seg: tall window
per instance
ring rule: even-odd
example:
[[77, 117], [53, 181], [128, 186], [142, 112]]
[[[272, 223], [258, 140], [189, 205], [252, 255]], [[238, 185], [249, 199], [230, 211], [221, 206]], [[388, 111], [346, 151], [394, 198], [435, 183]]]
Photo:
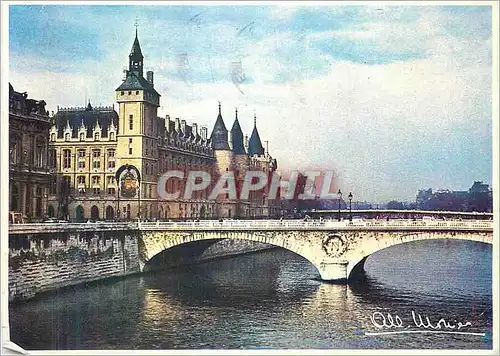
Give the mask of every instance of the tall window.
[[93, 163], [93, 168], [95, 169], [99, 169], [100, 167], [100, 161], [98, 160], [94, 160]]
[[108, 152], [108, 157], [115, 157], [115, 150], [113, 149], [109, 149]]
[[92, 156], [95, 158], [100, 157], [101, 153], [101, 151], [99, 150], [93, 150], [92, 152]]
[[98, 176], [92, 176], [92, 184], [100, 184], [100, 177]]
[[57, 180], [55, 176], [51, 176], [50, 179], [50, 194], [55, 195], [57, 192]]
[[84, 158], [86, 154], [86, 150], [84, 149], [79, 149], [78, 152], [78, 157], [80, 158]]
[[79, 161], [78, 164], [78, 168], [83, 169], [85, 168], [86, 164], [87, 163], [83, 160], [81, 161]]
[[108, 160], [108, 168], [111, 169], [115, 168], [115, 162], [114, 160], [110, 160], [109, 162]]
[[85, 184], [85, 176], [78, 176], [78, 184]]
[[56, 150], [54, 149], [50, 149], [49, 152], [49, 167], [51, 168], [55, 168], [56, 166]]
[[63, 152], [63, 168], [67, 169], [71, 168], [71, 150], [67, 149], [64, 149]]
[[132, 138], [129, 138], [129, 154], [132, 154]]
[[116, 183], [115, 182], [115, 177], [113, 176], [107, 176], [107, 183], [108, 185]]
[[132, 130], [133, 130], [133, 115], [129, 115], [129, 129]]

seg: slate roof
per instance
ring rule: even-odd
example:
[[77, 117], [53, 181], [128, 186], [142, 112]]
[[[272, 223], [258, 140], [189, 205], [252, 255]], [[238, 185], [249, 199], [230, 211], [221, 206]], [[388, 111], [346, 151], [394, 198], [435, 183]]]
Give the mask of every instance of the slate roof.
[[228, 131], [225, 126], [221, 113], [221, 108], [219, 103], [219, 113], [214, 126], [210, 139], [212, 144], [212, 148], [216, 150], [230, 150], [228, 142]]
[[145, 57], [143, 57], [139, 42], [138, 37], [137, 31], [136, 29], [136, 34], [134, 42], [129, 57], [138, 58], [142, 59]]
[[231, 132], [232, 149], [235, 155], [236, 154], [246, 154], [244, 146], [243, 135], [243, 133], [237, 117], [237, 109], [236, 111], [236, 115], [235, 120], [232, 127]]
[[68, 122], [72, 128], [72, 138], [78, 138], [78, 131], [83, 121], [87, 131], [86, 137], [92, 138], [94, 127], [98, 121], [101, 128], [101, 137], [107, 137], [108, 133], [108, 128], [112, 120], [118, 132], [118, 114], [112, 107], [100, 108], [93, 108], [89, 102], [86, 108], [77, 108], [61, 109], [55, 114], [53, 119], [57, 129], [57, 138], [64, 138], [64, 132]]
[[143, 90], [150, 91], [154, 93], [159, 96], [162, 96], [154, 89], [153, 85], [144, 78], [138, 75], [134, 72], [128, 72], [126, 79], [122, 83], [115, 91], [138, 90]]
[[263, 155], [264, 153], [264, 149], [262, 145], [261, 141], [256, 125], [256, 121], [254, 118], [254, 127], [251, 136], [249, 140], [248, 153], [251, 157], [252, 156], [256, 154], [259, 155]]

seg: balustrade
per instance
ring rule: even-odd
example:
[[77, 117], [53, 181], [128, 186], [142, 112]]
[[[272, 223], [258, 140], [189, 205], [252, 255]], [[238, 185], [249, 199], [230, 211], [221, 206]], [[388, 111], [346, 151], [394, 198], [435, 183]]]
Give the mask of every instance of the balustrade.
[[77, 230], [86, 231], [136, 229], [145, 230], [221, 230], [233, 229], [238, 230], [260, 229], [265, 230], [327, 230], [331, 229], [350, 230], [437, 230], [452, 230], [456, 229], [467, 230], [484, 230], [491, 231], [493, 227], [493, 221], [463, 220], [431, 221], [396, 220], [369, 220], [352, 222], [347, 220], [340, 221], [332, 220], [310, 220], [306, 221], [298, 220], [204, 220], [200, 221], [167, 221], [145, 222], [141, 221], [119, 222], [65, 223], [41, 223], [19, 224], [9, 224], [9, 233]]

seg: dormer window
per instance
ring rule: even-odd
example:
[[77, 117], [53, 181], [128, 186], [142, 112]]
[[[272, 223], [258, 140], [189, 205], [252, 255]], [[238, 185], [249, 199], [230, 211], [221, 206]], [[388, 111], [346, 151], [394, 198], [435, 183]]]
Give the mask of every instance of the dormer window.
[[110, 132], [109, 138], [110, 140], [114, 140], [115, 138], [114, 133], [112, 132]]
[[70, 133], [66, 133], [65, 136], [65, 140], [68, 141], [70, 140]]
[[130, 91], [128, 91], [128, 95], [131, 95], [133, 93]]
[[56, 141], [56, 135], [57, 134], [53, 133], [51, 135], [51, 141]]
[[96, 141], [100, 140], [100, 134], [99, 133], [95, 133], [95, 139]]
[[80, 133], [80, 141], [84, 141], [85, 139], [85, 135], [82, 131], [82, 133]]
[[124, 91], [121, 91], [121, 95], [123, 96], [124, 95]]

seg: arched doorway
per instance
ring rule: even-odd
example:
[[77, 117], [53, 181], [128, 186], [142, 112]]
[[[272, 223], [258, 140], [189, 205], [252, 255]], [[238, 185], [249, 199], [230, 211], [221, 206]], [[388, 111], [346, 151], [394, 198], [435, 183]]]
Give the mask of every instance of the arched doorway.
[[11, 187], [11, 196], [10, 207], [10, 211], [15, 211], [19, 209], [19, 191], [16, 184], [13, 184]]
[[76, 207], [75, 216], [76, 220], [79, 221], [83, 221], [84, 219], [84, 209], [82, 205], [80, 205]]
[[106, 211], [106, 218], [107, 220], [111, 220], [114, 219], [114, 210], [112, 206], [107, 206]]
[[52, 216], [53, 218], [55, 214], [55, 210], [53, 206], [51, 205], [49, 205], [48, 208], [48, 216], [52, 218]]
[[94, 205], [94, 206], [91, 207], [91, 219], [94, 220], [98, 220], [99, 218], [99, 211], [98, 207]]

